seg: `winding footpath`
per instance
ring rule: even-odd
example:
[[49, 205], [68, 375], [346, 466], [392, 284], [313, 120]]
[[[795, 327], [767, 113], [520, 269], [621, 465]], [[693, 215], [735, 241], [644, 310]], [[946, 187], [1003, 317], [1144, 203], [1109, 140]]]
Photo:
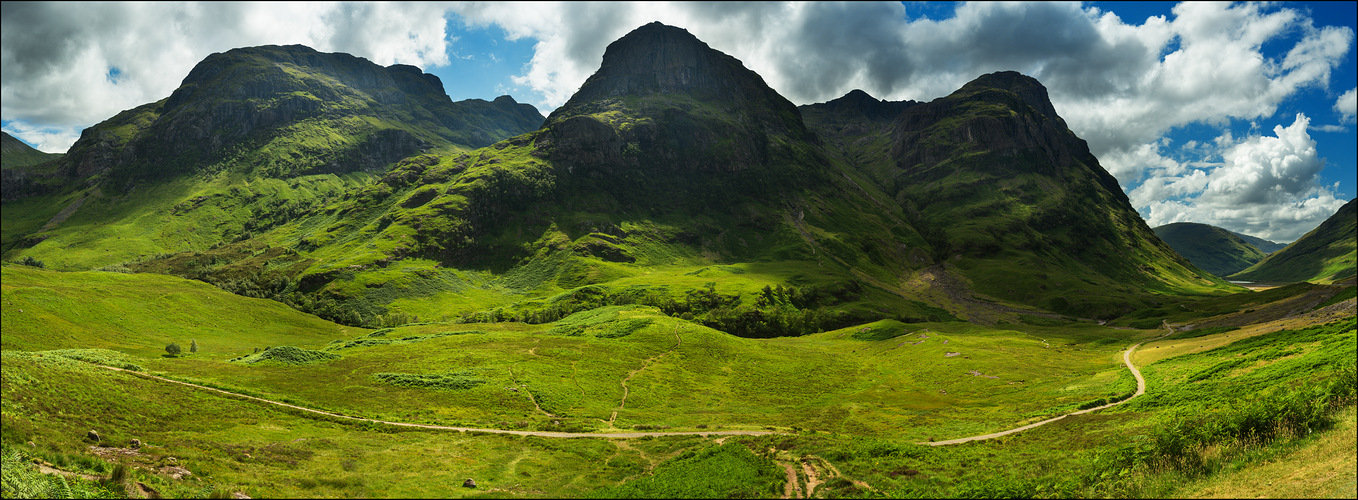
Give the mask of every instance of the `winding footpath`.
[[[448, 426], [387, 421], [339, 414], [295, 405], [145, 373], [106, 365], [97, 365], [104, 368], [137, 376], [216, 392], [233, 397], [256, 401], [334, 418], [396, 426], [437, 430], [559, 438], [637, 438], [651, 436], [679, 436], [694, 435], [706, 437], [744, 435], [749, 436], [783, 434], [776, 431], [752, 431], [746, 430], [710, 431], [632, 432], [581, 433], [577, 432], [526, 431]], [[1136, 379], [1137, 389], [1133, 395], [1125, 399], [1096, 407], [1077, 411], [1023, 426], [994, 433], [946, 440], [916, 443], [921, 445], [942, 446], [996, 438], [1024, 431], [1060, 420], [1072, 415], [1078, 415], [1101, 410], [1122, 404], [1145, 393], [1146, 383], [1140, 371], [1131, 363], [1130, 355], [1148, 340], [1131, 346], [1123, 352], [1124, 363]], [[1162, 339], [1175, 332], [1172, 326], [1166, 325], [1169, 332], [1150, 341]], [[626, 399], [627, 388], [624, 379], [623, 384], [624, 393], [623, 406]]]
[[155, 375], [104, 365], [97, 365], [104, 368], [145, 378], [178, 384], [199, 389], [213, 391], [234, 397], [251, 400], [335, 418], [405, 427], [439, 430], [560, 438], [637, 438], [651, 436], [675, 436], [694, 435], [706, 437], [710, 436], [757, 435], [781, 434], [775, 431], [699, 431], [587, 433], [540, 431], [525, 431], [449, 426], [396, 422], [350, 416], [313, 409], [224, 390], [207, 386], [181, 381]]
[[1076, 411], [1038, 422], [1007, 430], [989, 434], [940, 441], [924, 442], [916, 443], [921, 445], [938, 446], [950, 445], [996, 438], [1028, 430], [1060, 420], [1072, 415], [1078, 415], [1092, 412], [1123, 404], [1138, 396], [1144, 394], [1146, 385], [1142, 374], [1133, 364], [1129, 358], [1136, 348], [1148, 342], [1162, 339], [1174, 333], [1173, 327], [1165, 325], [1169, 332], [1149, 341], [1144, 341], [1133, 345], [1123, 352], [1124, 363], [1135, 378], [1137, 383], [1137, 389], [1133, 395], [1125, 399], [1100, 406], [1083, 410]]

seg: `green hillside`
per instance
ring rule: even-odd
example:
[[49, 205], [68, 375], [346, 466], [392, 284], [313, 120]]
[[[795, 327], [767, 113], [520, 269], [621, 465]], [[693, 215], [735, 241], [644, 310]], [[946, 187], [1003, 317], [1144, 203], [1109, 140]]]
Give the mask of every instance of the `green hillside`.
[[[540, 322], [614, 302], [649, 304], [673, 314], [692, 314], [709, 326], [745, 336], [795, 335], [881, 318], [920, 320], [952, 318], [948, 311], [907, 296], [898, 287], [899, 278], [927, 264], [928, 247], [877, 190], [864, 190], [830, 169], [845, 170], [814, 146], [794, 107], [734, 59], [711, 49], [683, 30], [654, 24], [611, 44], [600, 70], [579, 92], [617, 95], [607, 88], [625, 83], [635, 92], [592, 102], [576, 97], [552, 114], [543, 129], [471, 152], [406, 158], [385, 175], [318, 210], [246, 241], [133, 265], [134, 269], [201, 277], [227, 288], [274, 298], [342, 322], [378, 326], [392, 318], [515, 318]], [[640, 76], [672, 70], [710, 75], [706, 80], [656, 78], [647, 84]], [[678, 59], [646, 62], [654, 44], [673, 46]]]
[[[1198, 268], [1147, 227], [1114, 180], [1057, 114], [1040, 82], [1014, 72], [990, 73], [931, 103], [881, 101], [859, 90], [827, 103], [795, 107], [743, 64], [679, 28], [651, 22], [608, 45], [597, 73], [548, 118], [508, 97], [451, 103], [438, 80], [409, 66], [381, 67], [359, 58], [293, 46], [238, 49], [207, 57], [167, 99], [128, 110], [86, 131], [69, 155], [5, 178], [0, 293], [0, 460], [4, 497], [891, 498], [1172, 497], [1300, 460], [1291, 452], [1316, 441], [1351, 457], [1357, 345], [1353, 288], [1307, 282], [1248, 292]], [[1353, 279], [1354, 202], [1334, 218], [1271, 258], [1330, 280]], [[1347, 485], [1348, 476], [1276, 478], [1250, 495], [1293, 496], [1296, 482]]]
[[1235, 233], [1210, 225], [1184, 222], [1165, 225], [1153, 229], [1156, 235], [1196, 266], [1218, 276], [1227, 276], [1244, 269], [1263, 259], [1267, 254]]
[[[949, 264], [980, 293], [1076, 316], [1109, 318], [1149, 305], [1140, 298], [1145, 291], [1204, 293], [1221, 290], [1225, 283], [1218, 277], [1198, 271], [1155, 236], [1131, 206], [1115, 180], [1101, 168], [1082, 140], [1074, 136], [1056, 113], [1040, 83], [1016, 72], [986, 74], [950, 95], [928, 103], [905, 106], [869, 99], [844, 99], [838, 106], [860, 101], [864, 118], [854, 128], [841, 124], [849, 114], [803, 106], [812, 127], [840, 146], [837, 155], [879, 185], [903, 210], [909, 223], [924, 235], [936, 262]], [[901, 108], [889, 127], [870, 117], [891, 116], [892, 106]]]
[[[580, 497], [682, 491], [695, 480], [732, 495], [759, 496], [781, 490], [783, 477], [757, 471], [804, 462], [824, 479], [817, 491], [841, 496], [875, 490], [889, 496], [972, 497], [1055, 492], [1062, 496], [1161, 496], [1195, 480], [1243, 468], [1287, 451], [1292, 436], [1323, 435], [1353, 395], [1354, 324], [1351, 317], [1319, 326], [1181, 333], [1139, 348], [1148, 393], [1115, 410], [1068, 418], [1004, 439], [934, 449], [914, 443], [1005, 429], [1122, 397], [1136, 387], [1119, 354], [1129, 343], [1159, 337], [1162, 332], [1078, 324], [989, 328], [961, 323], [911, 324], [883, 321], [801, 337], [744, 340], [639, 306], [604, 307], [547, 324], [418, 324], [373, 331], [346, 329], [262, 300], [243, 298], [175, 277], [99, 272], [58, 272], [5, 265], [3, 406], [5, 448], [65, 469], [108, 476], [116, 462], [136, 466], [129, 477], [172, 497], [240, 491], [252, 496], [470, 496], [494, 488], [524, 496]], [[90, 363], [112, 365], [331, 412], [401, 422], [560, 432], [776, 430], [773, 436], [673, 436], [607, 440], [509, 436], [353, 423], [96, 367]], [[83, 435], [95, 429], [117, 454], [94, 459]], [[251, 363], [262, 354], [310, 351], [328, 359], [304, 364], [282, 355]], [[199, 352], [164, 357], [161, 343], [198, 341]], [[747, 485], [696, 480], [712, 474], [747, 478]], [[86, 483], [71, 479], [77, 488], [120, 488], [134, 483]], [[169, 458], [193, 475], [187, 480], [169, 476]], [[19, 481], [18, 464], [6, 464], [10, 485]], [[118, 451], [132, 438], [145, 443], [140, 450]], [[476, 478], [478, 490], [457, 488], [464, 478]]]
[[1334, 283], [1354, 276], [1358, 269], [1358, 210], [1355, 206], [1355, 200], [1351, 200], [1319, 226], [1285, 248], [1274, 253], [1251, 267], [1230, 276], [1232, 280], [1267, 282], [1290, 282], [1309, 281], [1319, 283]]
[[216, 356], [279, 344], [321, 347], [333, 339], [350, 337], [363, 331], [338, 325], [296, 311], [274, 301], [241, 297], [197, 281], [164, 275], [103, 272], [58, 272], [23, 266], [6, 265], [0, 268], [5, 312], [0, 318], [5, 333], [0, 343], [4, 350], [112, 349], [138, 356], [153, 358], [165, 353], [164, 348], [173, 341], [188, 350], [190, 342], [197, 340], [205, 355]]
[[60, 153], [45, 153], [29, 146], [6, 132], [0, 132], [0, 168], [7, 169], [36, 165], [62, 157]]
[[33, 258], [57, 269], [89, 269], [187, 251], [200, 250], [249, 237], [344, 195], [380, 176], [394, 161], [427, 151], [463, 151], [536, 129], [543, 121], [537, 110], [505, 96], [490, 102], [479, 100], [451, 102], [438, 79], [409, 66], [382, 67], [346, 54], [323, 54], [302, 46], [264, 46], [213, 54], [200, 63], [169, 98], [125, 111], [87, 130], [50, 172], [5, 182], [5, 259]]

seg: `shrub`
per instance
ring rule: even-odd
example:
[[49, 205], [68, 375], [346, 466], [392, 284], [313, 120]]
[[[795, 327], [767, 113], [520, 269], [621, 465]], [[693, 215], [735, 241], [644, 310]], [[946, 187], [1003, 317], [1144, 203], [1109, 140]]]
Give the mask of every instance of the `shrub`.
[[278, 347], [266, 347], [261, 353], [245, 356], [242, 362], [252, 364], [267, 361], [272, 361], [287, 364], [307, 364], [327, 361], [340, 358], [341, 356], [327, 352], [303, 349], [291, 346], [282, 346]]
[[196, 353], [198, 350], [198, 346], [196, 342], [196, 340], [191, 340], [190, 351], [190, 353]]
[[372, 376], [382, 382], [402, 387], [421, 388], [447, 390], [463, 390], [470, 389], [485, 383], [485, 380], [474, 376], [468, 371], [437, 374], [378, 373]]

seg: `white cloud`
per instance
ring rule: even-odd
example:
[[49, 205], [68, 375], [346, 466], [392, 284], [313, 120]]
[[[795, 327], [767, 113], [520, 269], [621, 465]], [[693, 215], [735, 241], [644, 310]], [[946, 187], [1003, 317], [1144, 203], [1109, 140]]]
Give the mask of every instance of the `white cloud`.
[[1358, 89], [1350, 89], [1341, 95], [1336, 101], [1334, 105], [1335, 111], [1339, 113], [1342, 120], [1349, 122], [1353, 122], [1358, 111]]
[[24, 141], [40, 151], [53, 152], [63, 152], [79, 138], [79, 131], [68, 127], [46, 128], [40, 128], [19, 122], [10, 122], [3, 125], [3, 130], [11, 135]]
[[[27, 140], [42, 143], [45, 151], [64, 152], [82, 129], [133, 107], [167, 97], [194, 65], [211, 53], [239, 47], [269, 44], [304, 44], [320, 50], [349, 52], [386, 66], [398, 62], [422, 66], [446, 64], [444, 7], [436, 4], [234, 3], [136, 3], [4, 2], [0, 33], [0, 116]], [[36, 130], [46, 130], [46, 139], [34, 141]], [[115, 81], [107, 77], [114, 67], [121, 76]]]
[[1201, 163], [1178, 174], [1171, 174], [1162, 168], [1128, 194], [1134, 205], [1143, 208], [1148, 224], [1155, 226], [1182, 221], [1205, 222], [1239, 232], [1277, 241], [1293, 241], [1332, 215], [1347, 201], [1336, 197], [1333, 187], [1320, 186], [1318, 174], [1325, 165], [1316, 150], [1316, 142], [1308, 135], [1309, 118], [1299, 113], [1291, 126], [1275, 125], [1272, 136], [1252, 136], [1224, 147], [1219, 162]]

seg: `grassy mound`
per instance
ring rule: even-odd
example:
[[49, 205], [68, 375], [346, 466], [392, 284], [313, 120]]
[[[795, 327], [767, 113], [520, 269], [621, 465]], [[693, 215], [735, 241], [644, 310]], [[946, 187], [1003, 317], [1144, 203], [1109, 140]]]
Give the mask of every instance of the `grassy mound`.
[[290, 346], [269, 347], [259, 353], [245, 356], [232, 360], [248, 364], [252, 364], [271, 361], [284, 364], [299, 365], [323, 362], [341, 358], [341, 356], [323, 351], [309, 350]]

